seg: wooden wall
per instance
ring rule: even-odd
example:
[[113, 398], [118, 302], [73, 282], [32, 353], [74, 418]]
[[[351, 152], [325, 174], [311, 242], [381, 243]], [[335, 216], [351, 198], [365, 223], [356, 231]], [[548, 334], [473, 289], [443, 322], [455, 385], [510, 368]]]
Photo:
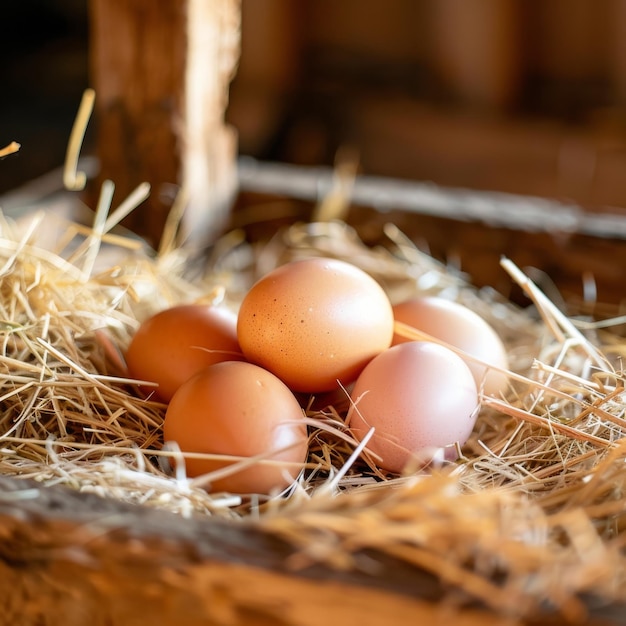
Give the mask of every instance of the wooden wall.
[[242, 0], [243, 44], [239, 71], [231, 92], [230, 118], [239, 130], [241, 151], [265, 158], [304, 164], [331, 163], [338, 147], [349, 142], [360, 151], [363, 172], [430, 180], [446, 184], [570, 198], [588, 205], [626, 205], [626, 85], [626, 1], [618, 0], [393, 0], [383, 3], [373, 0], [305, 0], [297, 4], [286, 0]]

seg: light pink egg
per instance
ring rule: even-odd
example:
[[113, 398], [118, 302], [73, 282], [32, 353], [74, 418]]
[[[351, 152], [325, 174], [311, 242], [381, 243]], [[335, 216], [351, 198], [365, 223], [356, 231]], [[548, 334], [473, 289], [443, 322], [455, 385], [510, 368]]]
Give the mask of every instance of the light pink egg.
[[[486, 395], [499, 395], [507, 389], [509, 377], [501, 370], [507, 370], [509, 366], [507, 353], [502, 341], [494, 329], [478, 314], [461, 304], [444, 298], [431, 296], [412, 299], [393, 306], [395, 320], [408, 325], [465, 352], [477, 360], [467, 360], [468, 365], [474, 376], [477, 385]], [[409, 340], [395, 333], [393, 340], [393, 345]]]
[[415, 341], [396, 345], [376, 356], [365, 368], [358, 378], [351, 394], [352, 404], [347, 416], [347, 421], [355, 437], [361, 441], [372, 428], [376, 429], [366, 448], [379, 456], [379, 467], [400, 474], [411, 461], [432, 459], [437, 450], [442, 450], [447, 458], [456, 458], [456, 444], [463, 445], [471, 434], [477, 417], [479, 403], [477, 390], [472, 373], [464, 361], [449, 349], [432, 342]]

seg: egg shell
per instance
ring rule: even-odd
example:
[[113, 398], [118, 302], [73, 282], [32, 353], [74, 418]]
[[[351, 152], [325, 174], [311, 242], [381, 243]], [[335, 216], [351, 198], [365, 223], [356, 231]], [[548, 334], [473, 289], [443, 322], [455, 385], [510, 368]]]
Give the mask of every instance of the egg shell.
[[[273, 465], [257, 462], [251, 467], [214, 481], [210, 486], [211, 491], [222, 491], [245, 494], [265, 494], [284, 488], [296, 477], [307, 457], [308, 437], [302, 409], [291, 391], [275, 376], [262, 368], [246, 362], [231, 361], [209, 366], [184, 383], [174, 395], [168, 406], [163, 427], [164, 441], [175, 441], [182, 451], [246, 457], [272, 453], [268, 458], [280, 462]], [[185, 463], [187, 475], [193, 478], [233, 464], [227, 460], [196, 459], [188, 458]]]
[[[395, 320], [413, 327], [464, 352], [486, 364], [502, 370], [508, 370], [509, 362], [505, 346], [496, 331], [479, 315], [460, 303], [436, 296], [429, 296], [406, 300], [393, 306]], [[466, 361], [474, 376], [477, 386], [487, 395], [499, 395], [507, 390], [508, 378], [506, 374], [471, 360]], [[393, 345], [412, 340], [395, 333], [393, 339]]]
[[393, 313], [390, 301], [382, 288], [369, 274], [349, 263], [328, 258], [313, 258], [286, 264], [272, 271], [254, 284], [241, 303], [237, 328], [239, 343], [247, 359], [264, 367], [276, 374], [294, 391], [303, 392], [329, 391], [338, 387], [338, 380], [344, 385], [352, 382], [371, 359], [390, 345], [393, 334]]
[[358, 378], [351, 395], [352, 404], [345, 419], [356, 438], [361, 441], [373, 426], [375, 431], [366, 448], [380, 456], [379, 467], [395, 473], [401, 473], [410, 461], [418, 459], [422, 462], [429, 459], [435, 450], [444, 448], [446, 458], [456, 458], [456, 444], [463, 445], [471, 434], [478, 412], [478, 394], [473, 376], [465, 362], [452, 351], [432, 342], [415, 341], [398, 344], [381, 353], [369, 363]]
[[133, 378], [158, 384], [157, 388], [145, 388], [146, 393], [153, 392], [158, 399], [167, 403], [181, 384], [197, 372], [210, 365], [225, 360], [244, 360], [236, 335], [236, 315], [224, 307], [200, 304], [184, 304], [162, 310], [144, 321], [131, 340], [125, 356], [129, 374]]

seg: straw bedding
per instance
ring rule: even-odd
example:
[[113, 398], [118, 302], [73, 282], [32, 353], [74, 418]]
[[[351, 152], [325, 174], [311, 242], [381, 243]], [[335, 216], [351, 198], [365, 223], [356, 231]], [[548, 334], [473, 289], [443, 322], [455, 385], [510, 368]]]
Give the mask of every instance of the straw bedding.
[[[376, 574], [376, 554], [382, 554], [432, 573], [445, 584], [455, 602], [478, 601], [500, 613], [531, 615], [547, 606], [574, 620], [584, 615], [583, 595], [609, 602], [624, 600], [626, 567], [624, 552], [626, 512], [626, 400], [622, 360], [626, 347], [618, 318], [594, 324], [591, 320], [566, 317], [512, 263], [503, 260], [503, 268], [527, 293], [533, 305], [522, 310], [491, 291], [472, 288], [463, 275], [425, 255], [390, 224], [385, 246], [366, 247], [345, 223], [330, 221], [291, 225], [263, 244], [248, 243], [235, 231], [215, 243], [201, 274], [188, 279], [184, 253], [170, 242], [155, 253], [133, 237], [111, 234], [116, 220], [90, 228], [61, 222], [43, 213], [16, 223], [4, 218], [0, 224], [0, 473], [178, 513], [231, 520], [283, 539], [294, 548], [287, 563], [296, 570], [318, 562], [342, 570], [357, 568]], [[170, 471], [167, 459], [178, 452], [164, 449], [160, 432], [165, 406], [139, 397], [124, 372], [123, 352], [140, 321], [160, 308], [182, 301], [223, 300], [234, 308], [253, 279], [281, 262], [314, 254], [346, 259], [373, 274], [395, 301], [417, 293], [446, 294], [482, 314], [504, 338], [511, 360], [510, 388], [502, 398], [484, 398], [475, 431], [460, 461], [402, 477], [383, 475], [362, 455], [354, 455], [356, 445], [342, 423], [348, 400], [312, 401], [307, 410], [312, 447], [305, 472], [288, 492], [268, 498], [206, 493], [203, 480], [189, 480]]]

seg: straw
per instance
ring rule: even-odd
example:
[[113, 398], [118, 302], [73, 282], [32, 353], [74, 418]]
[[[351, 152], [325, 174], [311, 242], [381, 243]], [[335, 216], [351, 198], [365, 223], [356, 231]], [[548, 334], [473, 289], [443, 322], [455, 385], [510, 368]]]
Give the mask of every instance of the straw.
[[[339, 196], [324, 206], [324, 221], [287, 226], [265, 243], [246, 242], [239, 232], [226, 234], [215, 244], [203, 274], [190, 281], [186, 275], [184, 251], [177, 247], [175, 234], [184, 203], [184, 192], [156, 255], [134, 237], [109, 233], [150, 191], [144, 183], [111, 213], [113, 183], [106, 183], [92, 226], [74, 224], [57, 251], [38, 246], [37, 233], [48, 228], [51, 217], [44, 212], [30, 216], [18, 227], [0, 216], [0, 472], [18, 478], [35, 478], [41, 486], [58, 485], [187, 516], [223, 517], [284, 540], [294, 549], [286, 564], [296, 569], [317, 563], [340, 569], [361, 568], [375, 574], [383, 556], [432, 573], [450, 590], [457, 607], [478, 601], [505, 616], [533, 616], [547, 606], [569, 620], [583, 620], [585, 608], [580, 599], [585, 594], [610, 602], [626, 597], [626, 403], [623, 336], [616, 332], [623, 317], [582, 323], [568, 318], [508, 259], [502, 266], [533, 300], [533, 310], [519, 308], [492, 291], [474, 289], [457, 267], [435, 261], [389, 224], [386, 246], [367, 247], [347, 224], [333, 218], [332, 207], [344, 212], [346, 204]], [[123, 356], [136, 328], [149, 315], [174, 303], [219, 300], [235, 308], [257, 275], [288, 261], [312, 256], [327, 256], [349, 261], [376, 277], [393, 302], [416, 295], [438, 295], [464, 304], [483, 316], [500, 334], [510, 357], [509, 388], [500, 398], [483, 396], [474, 432], [456, 461], [439, 461], [395, 475], [379, 469], [366, 439], [358, 443], [345, 421], [350, 402], [348, 391], [330, 399], [310, 398], [303, 403], [309, 433], [309, 456], [294, 484], [277, 495], [212, 493], [209, 486], [215, 477], [270, 461], [265, 454], [249, 459], [230, 456], [191, 454], [164, 445], [161, 429], [166, 407], [139, 390], [150, 383], [129, 379]], [[212, 476], [187, 477], [183, 469], [186, 458], [205, 458], [230, 464]], [[398, 324], [395, 329], [413, 339], [437, 341], [418, 330]], [[582, 331], [595, 325], [603, 331], [589, 338]], [[32, 489], [11, 497], [37, 498]], [[446, 393], [454, 393], [454, 381], [445, 381]]]

